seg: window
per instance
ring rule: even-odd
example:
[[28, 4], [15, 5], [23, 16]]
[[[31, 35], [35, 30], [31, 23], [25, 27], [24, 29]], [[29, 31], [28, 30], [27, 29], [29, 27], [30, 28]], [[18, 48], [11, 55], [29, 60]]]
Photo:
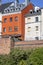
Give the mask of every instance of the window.
[[14, 28], [14, 31], [18, 31], [18, 27], [16, 25]]
[[13, 12], [13, 9], [11, 9], [11, 12]]
[[30, 11], [31, 15], [33, 12], [31, 9]]
[[3, 32], [6, 32], [6, 28], [3, 28]]
[[12, 27], [9, 27], [9, 31], [12, 32]]
[[31, 27], [28, 27], [28, 32], [30, 32]]
[[4, 22], [7, 22], [7, 18], [6, 19], [5, 17]]
[[32, 18], [28, 18], [28, 20], [30, 19]]
[[39, 12], [39, 10], [36, 11]]
[[20, 8], [19, 9], [20, 11]]
[[37, 32], [39, 27], [37, 26], [36, 26], [36, 30]]
[[17, 16], [13, 19], [16, 21], [18, 21], [18, 17]]
[[17, 11], [17, 8], [16, 9]]
[[9, 13], [9, 8], [8, 11]]
[[10, 22], [12, 22], [12, 16], [10, 19]]
[[36, 40], [39, 40], [39, 37], [35, 37]]
[[0, 20], [0, 22], [1, 22], [1, 21]]
[[36, 22], [38, 22], [38, 17], [34, 18], [36, 19]]
[[4, 13], [7, 13], [7, 10], [4, 10]]

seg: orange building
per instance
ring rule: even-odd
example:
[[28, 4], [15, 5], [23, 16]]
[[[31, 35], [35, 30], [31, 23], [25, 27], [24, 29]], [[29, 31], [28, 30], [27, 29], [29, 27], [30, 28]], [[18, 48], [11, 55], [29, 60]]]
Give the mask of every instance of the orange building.
[[[12, 4], [11, 2], [10, 5], [7, 5], [6, 3], [7, 9], [6, 7], [3, 11], [2, 20], [2, 35], [5, 37], [10, 37], [8, 36], [14, 37], [19, 39], [24, 40], [25, 28], [25, 14], [26, 14], [30, 11], [28, 10], [34, 9], [34, 7], [32, 3], [30, 3], [26, 6], [23, 5], [25, 4], [18, 5], [21, 6], [17, 8], [17, 6], [18, 2], [15, 2], [16, 11], [12, 5], [14, 5], [14, 3]], [[12, 6], [13, 8], [14, 9], [11, 8]], [[6, 5], [4, 5], [4, 6], [5, 6]], [[24, 7], [23, 8], [23, 6], [24, 6]], [[21, 8], [21, 9], [20, 10], [20, 8]], [[19, 10], [18, 11], [18, 9], [19, 9]], [[11, 11], [12, 11], [12, 12], [11, 13]]]

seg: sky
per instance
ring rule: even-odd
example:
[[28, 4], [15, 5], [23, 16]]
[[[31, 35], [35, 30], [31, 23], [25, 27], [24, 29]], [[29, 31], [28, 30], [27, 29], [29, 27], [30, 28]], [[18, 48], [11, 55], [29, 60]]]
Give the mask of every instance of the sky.
[[[42, 8], [43, 6], [43, 0], [29, 0], [36, 6], [38, 6]], [[2, 0], [2, 3], [14, 2], [14, 0]], [[22, 3], [26, 0], [19, 0], [20, 3]]]

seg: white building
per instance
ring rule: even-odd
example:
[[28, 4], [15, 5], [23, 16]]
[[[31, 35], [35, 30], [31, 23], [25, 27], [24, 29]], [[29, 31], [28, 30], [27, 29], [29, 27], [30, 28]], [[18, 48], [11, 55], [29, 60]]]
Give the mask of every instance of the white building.
[[30, 13], [28, 14], [26, 14], [25, 19], [25, 39], [26, 41], [33, 40], [43, 40], [43, 7], [40, 11], [40, 9], [35, 11], [30, 10]]
[[2, 13], [0, 11], [0, 37], [1, 39], [2, 31]]

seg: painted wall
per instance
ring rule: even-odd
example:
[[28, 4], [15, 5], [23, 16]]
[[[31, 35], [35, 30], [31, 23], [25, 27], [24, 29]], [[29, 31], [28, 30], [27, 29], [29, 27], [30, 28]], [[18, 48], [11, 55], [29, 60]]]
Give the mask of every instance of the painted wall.
[[25, 15], [30, 12], [28, 11], [32, 9], [33, 11], [34, 7], [31, 2], [27, 7], [22, 10], [22, 33], [23, 39], [24, 41], [25, 33]]
[[[36, 40], [36, 36], [37, 38], [38, 36], [40, 41], [40, 26], [41, 20], [40, 19], [40, 15], [36, 15], [32, 16], [31, 17], [29, 16], [25, 18], [25, 40], [29, 40], [27, 41], [32, 40]], [[38, 17], [39, 21], [37, 22], [36, 23], [35, 17]], [[36, 26], [38, 26], [38, 31], [36, 30]]]
[[[24, 40], [25, 30], [25, 14], [27, 14], [31, 8], [32, 9], [33, 9], [33, 5], [30, 3], [27, 7], [22, 10], [21, 13], [16, 14], [18, 13], [14, 14], [10, 15], [12, 14], [8, 15], [10, 14], [3, 15], [2, 20], [2, 34], [5, 35], [10, 35], [21, 34], [21, 39]], [[16, 33], [14, 30], [14, 26], [18, 26], [18, 31]], [[18, 18], [18, 22], [15, 22], [14, 19], [15, 16], [18, 16], [19, 20]], [[12, 28], [12, 32], [9, 32], [8, 28], [11, 26]], [[14, 18], [13, 19], [13, 21], [11, 23], [9, 20], [10, 17]], [[6, 27], [7, 31], [6, 29], [6, 32], [3, 32], [3, 28]], [[5, 18], [7, 18], [7, 22], [5, 24], [4, 19]]]
[[41, 21], [40, 18], [42, 16], [38, 15], [33, 15], [35, 16], [31, 16], [27, 17], [27, 21], [25, 23], [37, 22], [36, 21], [36, 19], [34, 18], [38, 17], [39, 21]]
[[[3, 21], [2, 25], [2, 29], [3, 35], [7, 35], [5, 34], [10, 35], [21, 34], [21, 13], [17, 14], [19, 13], [15, 14], [12, 14], [3, 16], [2, 19], [2, 23]], [[16, 31], [15, 33], [14, 28], [16, 25], [18, 27], [18, 31]], [[15, 17], [17, 16], [18, 17], [18, 21], [15, 21]], [[12, 32], [9, 31], [9, 27], [12, 27]], [[3, 32], [3, 28], [6, 28], [6, 32]], [[6, 17], [7, 19], [7, 21], [5, 23], [4, 20]], [[12, 17], [12, 22], [10, 22], [10, 18]]]
[[43, 9], [41, 9], [41, 38], [43, 41]]

